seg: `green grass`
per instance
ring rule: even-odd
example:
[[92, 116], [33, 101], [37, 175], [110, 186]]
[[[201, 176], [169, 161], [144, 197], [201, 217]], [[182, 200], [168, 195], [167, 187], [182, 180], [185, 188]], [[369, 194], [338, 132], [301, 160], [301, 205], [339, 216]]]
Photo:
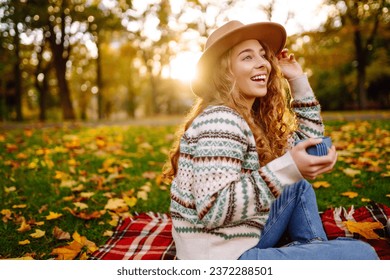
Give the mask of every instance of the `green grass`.
[[[320, 211], [341, 206], [348, 207], [353, 205], [357, 207], [365, 205], [370, 202], [368, 201], [390, 205], [390, 165], [389, 161], [390, 147], [390, 124], [387, 120], [375, 121], [343, 122], [330, 122], [326, 123], [326, 134], [331, 136], [339, 154], [338, 161], [333, 171], [318, 178], [314, 181], [325, 181], [330, 183], [331, 187], [316, 189], [317, 198]], [[346, 169], [360, 170], [362, 172], [353, 177], [349, 176], [343, 172]], [[353, 199], [339, 195], [345, 192], [355, 192], [359, 195]]]
[[[104, 244], [108, 237], [103, 235], [107, 230], [113, 230], [117, 218], [125, 215], [150, 211], [157, 212], [169, 212], [169, 187], [160, 182], [159, 177], [175, 132], [175, 126], [139, 126], [117, 127], [109, 126], [96, 128], [64, 126], [60, 127], [36, 129], [15, 129], [0, 131], [0, 219], [0, 258], [16, 258], [29, 255], [35, 259], [47, 259], [56, 257], [50, 252], [55, 248], [69, 244], [70, 240], [57, 240], [52, 233], [55, 226], [71, 234], [77, 232], [98, 246]], [[338, 147], [340, 158], [333, 172], [322, 176], [313, 181], [327, 181], [331, 187], [316, 189], [320, 212], [332, 207], [366, 206], [368, 200], [389, 205], [389, 164], [390, 126], [387, 120], [365, 122], [327, 122], [327, 132]], [[143, 190], [146, 185], [148, 199], [137, 198], [137, 204], [126, 209], [104, 210], [109, 198], [137, 197], [138, 192]], [[74, 217], [69, 210], [90, 214], [96, 211], [102, 211], [100, 217], [88, 220]], [[351, 177], [344, 173], [345, 168], [360, 170], [361, 174]], [[36, 239], [30, 236], [37, 229], [45, 231], [45, 236]], [[358, 193], [357, 197], [352, 199], [340, 195], [348, 190]], [[46, 219], [50, 212], [62, 213], [62, 217], [52, 220]], [[24, 219], [32, 228], [23, 232], [18, 231]], [[89, 207], [82, 211], [73, 203], [83, 203]], [[31, 243], [20, 246], [19, 242], [28, 239]], [[84, 193], [94, 193], [91, 197], [85, 198]], [[58, 177], [58, 170], [64, 173], [63, 177]]]

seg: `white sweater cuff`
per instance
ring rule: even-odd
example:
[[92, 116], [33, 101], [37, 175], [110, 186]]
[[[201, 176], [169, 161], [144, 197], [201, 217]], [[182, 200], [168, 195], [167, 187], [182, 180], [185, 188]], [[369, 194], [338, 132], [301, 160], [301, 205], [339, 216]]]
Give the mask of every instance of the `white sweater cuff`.
[[292, 95], [295, 100], [300, 99], [306, 98], [307, 97], [314, 96], [313, 90], [312, 89], [309, 83], [308, 78], [306, 74], [304, 74], [287, 82], [289, 82], [289, 83]]
[[287, 153], [282, 156], [274, 160], [267, 164], [268, 169], [272, 172], [279, 181], [282, 187], [293, 184], [303, 179], [303, 177], [300, 172], [293, 159], [289, 151]]

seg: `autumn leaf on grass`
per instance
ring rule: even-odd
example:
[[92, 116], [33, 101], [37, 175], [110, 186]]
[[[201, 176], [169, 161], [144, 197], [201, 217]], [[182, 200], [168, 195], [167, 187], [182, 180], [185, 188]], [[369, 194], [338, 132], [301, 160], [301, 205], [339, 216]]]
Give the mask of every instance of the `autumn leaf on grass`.
[[95, 243], [90, 241], [85, 237], [84, 236], [80, 236], [76, 231], [72, 236], [73, 237], [73, 241], [68, 244], [68, 245], [56, 248], [52, 250], [51, 254], [53, 255], [57, 255], [56, 259], [59, 260], [73, 260], [79, 255], [83, 248], [84, 248], [88, 251], [86, 252], [92, 253], [98, 249]]
[[20, 241], [17, 243], [20, 245], [26, 245], [30, 244], [30, 241], [28, 239], [24, 239], [26, 240]]
[[28, 206], [25, 204], [21, 204], [17, 205], [13, 205], [12, 208], [15, 209], [20, 209], [25, 208]]
[[78, 212], [68, 207], [64, 207], [63, 210], [67, 210], [68, 211], [74, 216], [78, 218], [80, 218], [84, 220], [96, 219], [101, 217], [105, 212], [105, 210], [97, 211], [97, 210], [91, 213], [85, 212], [87, 211], [82, 211]]
[[45, 231], [44, 231], [37, 229], [36, 229], [34, 233], [33, 233], [29, 235], [33, 238], [36, 238], [37, 239], [42, 237], [45, 236]]
[[374, 229], [383, 229], [384, 225], [379, 222], [363, 222], [345, 221], [347, 222], [343, 222], [351, 233], [357, 233], [359, 234], [367, 239], [377, 239], [381, 237], [378, 234], [374, 232]]
[[340, 195], [345, 196], [351, 198], [351, 199], [357, 197], [358, 195], [358, 193], [349, 191], [347, 192], [345, 192]]
[[148, 199], [148, 193], [144, 191], [138, 191], [137, 194], [137, 198], [139, 199], [143, 199], [145, 201], [149, 200]]
[[56, 259], [59, 260], [72, 260], [77, 257], [83, 247], [83, 245], [76, 241], [72, 241], [69, 245], [64, 246], [53, 249], [51, 253], [53, 255], [57, 255]]
[[95, 252], [98, 248], [94, 242], [88, 240], [85, 236], [80, 236], [76, 231], [72, 236], [74, 240], [78, 242], [84, 246], [86, 246], [86, 249], [91, 253]]
[[60, 218], [63, 214], [50, 211], [48, 216], [46, 216], [46, 220], [52, 220]]
[[361, 171], [359, 170], [348, 168], [344, 169], [343, 171], [347, 176], [354, 177], [357, 175], [361, 174]]
[[60, 228], [56, 226], [53, 229], [53, 235], [56, 239], [61, 240], [67, 240], [71, 238], [70, 234], [69, 233], [64, 231]]
[[314, 188], [318, 188], [322, 187], [324, 188], [328, 188], [332, 185], [328, 182], [324, 181], [318, 181], [316, 182], [315, 182], [312, 184]]
[[17, 150], [18, 148], [18, 146], [14, 144], [8, 143], [6, 145], [6, 149], [8, 153], [11, 153]]
[[26, 221], [24, 217], [22, 217], [22, 219], [21, 226], [16, 230], [19, 232], [23, 232], [31, 230], [31, 226], [30, 225], [26, 223]]
[[123, 195], [123, 199], [127, 205], [131, 208], [135, 206], [137, 203], [137, 198], [133, 196], [129, 197], [125, 195]]
[[142, 176], [143, 178], [147, 179], [151, 179], [151, 180], [156, 178], [157, 174], [156, 172], [151, 171], [147, 171], [143, 173]]
[[8, 188], [6, 187], [4, 187], [5, 194], [6, 193], [8, 193], [16, 191], [16, 187], [14, 186]]
[[104, 208], [104, 209], [116, 211], [121, 212], [127, 211], [128, 210], [128, 206], [124, 199], [118, 198], [110, 198], [107, 203]]
[[6, 222], [7, 224], [8, 220], [12, 220], [12, 216], [11, 218], [12, 213], [11, 210], [7, 209], [2, 209], [0, 213], [3, 215], [2, 220], [5, 224]]
[[381, 177], [386, 177], [384, 178], [390, 177], [390, 171], [383, 173], [380, 174]]
[[62, 180], [60, 184], [60, 187], [63, 188], [72, 188], [78, 183], [74, 180]]
[[80, 197], [88, 199], [92, 197], [95, 193], [96, 192], [81, 192], [80, 195]]
[[62, 181], [63, 180], [68, 178], [68, 174], [64, 172], [60, 171], [57, 171], [56, 169], [54, 179], [57, 179]]
[[81, 210], [88, 208], [88, 205], [84, 203], [80, 202], [74, 202], [73, 204], [78, 208]]
[[111, 237], [112, 236], [114, 232], [110, 230], [106, 230], [103, 234], [104, 237]]

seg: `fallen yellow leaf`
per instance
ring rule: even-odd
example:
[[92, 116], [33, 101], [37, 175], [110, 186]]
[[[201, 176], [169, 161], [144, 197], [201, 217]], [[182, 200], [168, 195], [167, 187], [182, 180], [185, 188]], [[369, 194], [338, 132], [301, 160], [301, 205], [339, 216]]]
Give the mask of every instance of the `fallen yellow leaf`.
[[56, 259], [59, 260], [73, 260], [80, 252], [83, 246], [83, 245], [76, 241], [72, 241], [69, 245], [64, 246], [53, 249], [51, 253], [53, 255], [57, 255]]
[[68, 161], [68, 165], [71, 166], [76, 166], [80, 164], [74, 159], [69, 159]]
[[358, 193], [354, 192], [352, 192], [348, 191], [350, 192], [345, 192], [340, 195], [348, 197], [350, 198], [354, 198], [358, 196]]
[[8, 209], [2, 209], [0, 213], [3, 215], [2, 220], [5, 223], [7, 223], [8, 220], [12, 220], [12, 216], [11, 218], [12, 212]]
[[89, 198], [91, 197], [96, 193], [92, 192], [81, 192], [80, 195], [80, 197], [85, 198]]
[[50, 211], [48, 216], [46, 216], [46, 220], [52, 220], [57, 219], [63, 215], [63, 214]]
[[19, 232], [23, 232], [31, 230], [31, 226], [30, 225], [26, 223], [26, 221], [24, 217], [22, 217], [22, 221], [21, 226], [16, 230]]
[[314, 188], [321, 188], [319, 187], [327, 188], [331, 186], [332, 185], [328, 182], [324, 181], [318, 181], [316, 182], [315, 182], [312, 184]]
[[367, 239], [378, 239], [379, 235], [373, 231], [375, 230], [373, 229], [383, 229], [384, 225], [379, 222], [363, 222], [345, 221], [347, 222], [343, 222], [351, 233], [357, 233], [366, 238]]
[[[78, 256], [83, 248], [86, 247], [87, 251], [91, 253], [92, 253], [98, 249], [94, 242], [89, 241], [86, 237], [82, 236], [80, 236], [76, 231], [72, 236], [74, 240], [67, 245], [53, 249], [51, 253], [53, 255], [57, 255], [56, 259], [59, 260], [72, 260]], [[80, 255], [80, 259], [85, 259], [85, 254]]]
[[110, 198], [104, 208], [105, 209], [111, 210], [115, 210], [119, 208], [127, 208], [127, 205], [124, 199], [116, 198]]
[[38, 166], [36, 162], [34, 161], [28, 164], [28, 169], [36, 169]]
[[64, 172], [60, 171], [55, 171], [55, 174], [54, 179], [62, 180], [68, 177], [68, 174]]
[[82, 184], [77, 185], [79, 186], [73, 187], [71, 188], [72, 192], [79, 192], [83, 190], [84, 190], [84, 185]]
[[20, 241], [17, 243], [20, 245], [26, 245], [30, 244], [30, 242], [27, 238], [26, 240]]
[[361, 201], [364, 202], [369, 202], [372, 200], [368, 198], [361, 198]]
[[37, 229], [36, 229], [34, 233], [30, 234], [31, 237], [34, 238], [38, 239], [39, 238], [43, 237], [45, 235], [45, 231], [44, 231]]
[[109, 230], [106, 230], [103, 234], [103, 236], [107, 237], [111, 237], [113, 235], [113, 231]]
[[146, 201], [147, 199], [148, 201], [148, 193], [145, 191], [138, 191], [137, 193], [137, 197], [138, 199], [142, 199]]
[[18, 209], [25, 208], [28, 206], [25, 204], [21, 204], [17, 205], [13, 205], [12, 208], [14, 209]]
[[72, 236], [74, 240], [78, 242], [84, 246], [86, 246], [88, 251], [91, 253], [92, 253], [97, 250], [98, 250], [98, 248], [94, 242], [90, 241], [84, 236], [80, 236], [76, 231]]
[[74, 180], [62, 180], [60, 184], [60, 187], [67, 188], [71, 188], [78, 183]]
[[347, 176], [354, 177], [362, 172], [359, 170], [348, 168], [344, 169], [343, 171]]
[[82, 210], [83, 209], [89, 208], [88, 207], [88, 205], [84, 203], [80, 202], [74, 202], [73, 204], [78, 208]]
[[137, 202], [137, 198], [133, 196], [132, 197], [124, 196], [123, 198], [127, 205], [132, 208], [133, 207], [135, 206]]
[[16, 191], [16, 187], [14, 186], [12, 186], [8, 188], [6, 187], [4, 187], [5, 194], [6, 193], [8, 193]]

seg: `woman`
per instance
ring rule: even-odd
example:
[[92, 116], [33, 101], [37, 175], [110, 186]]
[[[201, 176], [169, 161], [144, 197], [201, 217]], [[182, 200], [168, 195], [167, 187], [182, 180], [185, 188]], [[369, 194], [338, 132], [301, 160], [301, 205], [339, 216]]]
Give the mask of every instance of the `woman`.
[[[332, 169], [338, 156], [333, 145], [327, 155], [320, 157], [306, 154], [307, 147], [320, 143], [324, 130], [320, 114], [320, 107], [300, 66], [292, 55], [285, 49], [286, 31], [280, 24], [266, 22], [244, 25], [237, 21], [230, 21], [211, 34], [207, 41], [205, 50], [198, 63], [198, 76], [192, 83], [192, 90], [199, 98], [178, 136], [178, 140], [170, 156], [170, 165], [164, 175], [173, 179], [171, 187], [171, 212], [173, 224], [173, 233], [178, 259], [377, 259], [375, 252], [367, 243], [350, 240], [327, 241], [318, 212], [314, 191], [305, 179], [311, 179]], [[275, 247], [286, 231], [293, 242], [282, 248]], [[289, 109], [284, 89], [287, 80], [293, 100]], [[294, 142], [303, 138], [308, 139], [294, 146]]]

